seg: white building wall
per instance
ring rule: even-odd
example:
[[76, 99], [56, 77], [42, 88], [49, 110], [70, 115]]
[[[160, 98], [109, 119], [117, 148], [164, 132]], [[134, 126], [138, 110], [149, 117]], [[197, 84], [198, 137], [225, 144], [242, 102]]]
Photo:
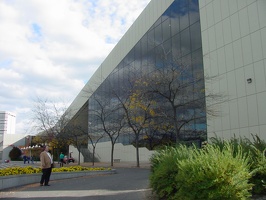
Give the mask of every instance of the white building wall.
[[[122, 162], [136, 162], [136, 148], [132, 145], [124, 145], [120, 143], [116, 143], [115, 145], [114, 152], [114, 159], [118, 159]], [[96, 144], [95, 155], [101, 162], [111, 162], [111, 142], [109, 141], [110, 142], [104, 142]], [[139, 155], [140, 163], [149, 161], [149, 160], [151, 156], [154, 152], [152, 151], [150, 151], [146, 148], [141, 147], [140, 149], [139, 147]], [[92, 145], [89, 145], [89, 148], [90, 152], [94, 152], [91, 150], [93, 150]]]
[[12, 149], [13, 148], [12, 145], [19, 146], [24, 146], [26, 143], [24, 137], [25, 139], [25, 135], [21, 134], [4, 134], [3, 137], [3, 141], [2, 158], [1, 157], [0, 161], [4, 162], [4, 160], [9, 159], [9, 153]]
[[10, 134], [15, 134], [15, 133], [16, 115], [13, 113], [4, 111], [0, 111], [0, 160], [2, 160], [3, 156], [3, 150], [5, 147], [4, 145], [5, 135]]
[[[75, 159], [75, 163], [76, 161], [77, 163], [80, 158], [80, 163], [84, 163], [84, 158], [82, 154], [80, 152], [80, 156], [79, 157], [79, 153], [77, 149], [76, 147], [75, 149], [75, 147], [71, 145], [70, 147], [69, 145], [69, 154], [71, 151], [71, 156]], [[69, 155], [68, 156], [69, 158]]]
[[[200, 12], [202, 36], [205, 76], [218, 76], [214, 80], [206, 84], [206, 94], [212, 91], [225, 95], [225, 101], [215, 106], [220, 112], [220, 117], [215, 117], [207, 116], [208, 132], [208, 137], [214, 136], [214, 133], [220, 137], [227, 139], [236, 136], [251, 138], [251, 133], [259, 135], [262, 139], [266, 140], [266, 108], [265, 104], [266, 100], [266, 0], [200, 0]], [[207, 102], [208, 106], [215, 102]], [[249, 78], [252, 82], [248, 83]]]
[[0, 135], [3, 134], [15, 134], [16, 117], [17, 116], [13, 113], [4, 111], [0, 111]]

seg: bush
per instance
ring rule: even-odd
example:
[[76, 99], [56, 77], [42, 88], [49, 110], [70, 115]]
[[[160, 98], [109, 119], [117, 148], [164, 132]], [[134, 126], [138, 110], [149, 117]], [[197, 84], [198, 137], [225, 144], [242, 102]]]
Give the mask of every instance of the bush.
[[[266, 164], [265, 153], [266, 145], [265, 141], [261, 140], [258, 135], [252, 135], [253, 141], [247, 138], [238, 138], [234, 137], [229, 140], [229, 143], [235, 147], [239, 146], [239, 144], [242, 148], [242, 151], [246, 153], [250, 154], [249, 160], [250, 168], [252, 175], [250, 182], [254, 185], [252, 189], [252, 194], [264, 194], [266, 193], [266, 189], [265, 185], [266, 181]], [[214, 137], [216, 138], [211, 138], [211, 143], [217, 145], [221, 150], [225, 147], [226, 142], [220, 138]], [[234, 148], [234, 154], [238, 153], [236, 152], [238, 148]]]
[[254, 186], [252, 192], [254, 194], [265, 194], [266, 192], [266, 165], [265, 150], [263, 151], [262, 152], [254, 147], [254, 148], [256, 151], [257, 152], [253, 154], [255, 155], [252, 160], [253, 160], [251, 167], [252, 173], [252, 177], [250, 180], [250, 182], [254, 184]]
[[200, 149], [193, 147], [180, 146], [175, 148], [173, 147], [169, 147], [154, 154], [151, 158], [151, 167], [152, 173], [150, 177], [150, 183], [152, 188], [160, 198], [170, 199], [180, 199], [184, 200], [197, 199], [227, 199], [229, 200], [246, 199], [251, 196], [252, 184], [248, 183], [251, 176], [249, 169], [249, 158], [247, 153], [243, 153], [242, 149], [240, 145], [235, 146], [228, 143], [225, 143], [222, 149], [217, 145], [207, 145], [204, 149]]
[[166, 147], [165, 149], [161, 150], [154, 154], [153, 155], [150, 160], [151, 162], [151, 168], [152, 172], [150, 178], [150, 182], [151, 186], [156, 193], [160, 198], [164, 198], [171, 199], [170, 197], [174, 196], [179, 186], [175, 179], [176, 174], [178, 174], [178, 169], [177, 162], [178, 160], [182, 160], [187, 158], [190, 151], [184, 146], [182, 145], [177, 148], [175, 147]]
[[20, 158], [22, 154], [21, 150], [17, 147], [13, 147], [11, 151], [9, 152], [9, 156], [11, 160], [19, 160], [19, 158]]
[[251, 196], [250, 191], [252, 188], [252, 184], [248, 183], [252, 173], [249, 172], [248, 155], [242, 153], [241, 146], [237, 146], [238, 150], [236, 152], [231, 144], [226, 144], [221, 152], [219, 147], [215, 145], [207, 145], [204, 149], [199, 151], [195, 149], [191, 155], [186, 159], [178, 161], [179, 172], [176, 176], [175, 181], [179, 183], [180, 186], [175, 194], [173, 199], [181, 199], [185, 200], [196, 199], [225, 199], [229, 200], [246, 199]]

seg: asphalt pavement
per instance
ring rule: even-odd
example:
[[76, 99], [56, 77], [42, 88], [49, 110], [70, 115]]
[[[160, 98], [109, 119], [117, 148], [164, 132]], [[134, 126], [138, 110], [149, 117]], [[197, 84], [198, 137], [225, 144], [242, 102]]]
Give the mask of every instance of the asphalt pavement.
[[99, 175], [84, 177], [60, 180], [50, 181], [50, 186], [39, 186], [39, 183], [32, 184], [10, 189], [6, 190], [0, 192], [0, 199], [15, 200], [21, 199], [36, 200], [34, 199], [43, 200], [63, 199], [65, 200], [69, 199], [74, 200], [79, 199], [83, 200], [87, 199], [96, 200], [140, 200], [153, 199], [151, 190], [149, 187], [149, 180], [150, 168], [147, 166], [141, 167], [139, 168], [131, 166], [127, 166], [120, 164], [116, 169], [117, 173], [110, 175]]

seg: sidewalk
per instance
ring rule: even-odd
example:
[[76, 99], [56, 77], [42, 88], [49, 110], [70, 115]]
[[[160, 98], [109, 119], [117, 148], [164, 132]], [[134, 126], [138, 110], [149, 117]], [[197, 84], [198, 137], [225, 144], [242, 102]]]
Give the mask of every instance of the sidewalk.
[[[38, 181], [35, 183], [6, 190], [0, 192], [0, 198], [9, 200], [28, 199], [48, 200], [54, 199], [61, 200], [72, 199], [87, 200], [85, 199], [98, 200], [141, 200], [154, 199], [151, 195], [151, 190], [149, 186], [149, 177], [150, 171], [147, 165], [141, 165], [138, 169], [134, 163], [130, 162], [122, 163], [114, 163], [113, 169], [117, 169], [117, 173], [110, 175], [104, 175], [86, 176], [68, 179], [56, 180], [50, 180], [50, 187], [40, 187]], [[94, 167], [110, 167], [110, 163], [95, 163]], [[92, 166], [92, 163], [82, 163], [82, 166]], [[72, 163], [69, 165], [77, 165], [77, 163]]]
[[[112, 167], [110, 162], [96, 162], [95, 161], [94, 166], [92, 164], [92, 162], [87, 162], [85, 163], [81, 163], [81, 166], [92, 167], [103, 167], [118, 168], [137, 168], [136, 166], [137, 166], [136, 162], [114, 162]], [[150, 166], [150, 163], [148, 162], [140, 162], [140, 166], [139, 168], [148, 168], [149, 170]], [[73, 165], [73, 163], [70, 163], [69, 165]], [[77, 163], [74, 163], [75, 164], [77, 165]]]
[[28, 163], [26, 161], [25, 165], [23, 161], [11, 161], [7, 163], [0, 163], [0, 169], [4, 168], [13, 167], [28, 167], [26, 166], [39, 167], [40, 165], [40, 163], [38, 162], [30, 163], [32, 162]]

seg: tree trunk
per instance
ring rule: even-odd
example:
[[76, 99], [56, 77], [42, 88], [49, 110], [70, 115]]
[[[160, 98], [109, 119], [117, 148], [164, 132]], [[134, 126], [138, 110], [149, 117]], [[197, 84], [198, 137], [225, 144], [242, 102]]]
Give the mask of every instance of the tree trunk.
[[140, 167], [139, 156], [139, 136], [137, 136], [136, 139], [136, 155], [137, 163], [137, 167]]
[[113, 159], [114, 151], [114, 143], [112, 141], [111, 145], [112, 143], [111, 152], [111, 166], [113, 166], [113, 162], [114, 158]]
[[92, 166], [94, 166], [95, 160], [95, 147], [93, 145], [93, 155], [92, 162]]
[[78, 161], [78, 165], [80, 165], [80, 150], [77, 152], [79, 152]]

